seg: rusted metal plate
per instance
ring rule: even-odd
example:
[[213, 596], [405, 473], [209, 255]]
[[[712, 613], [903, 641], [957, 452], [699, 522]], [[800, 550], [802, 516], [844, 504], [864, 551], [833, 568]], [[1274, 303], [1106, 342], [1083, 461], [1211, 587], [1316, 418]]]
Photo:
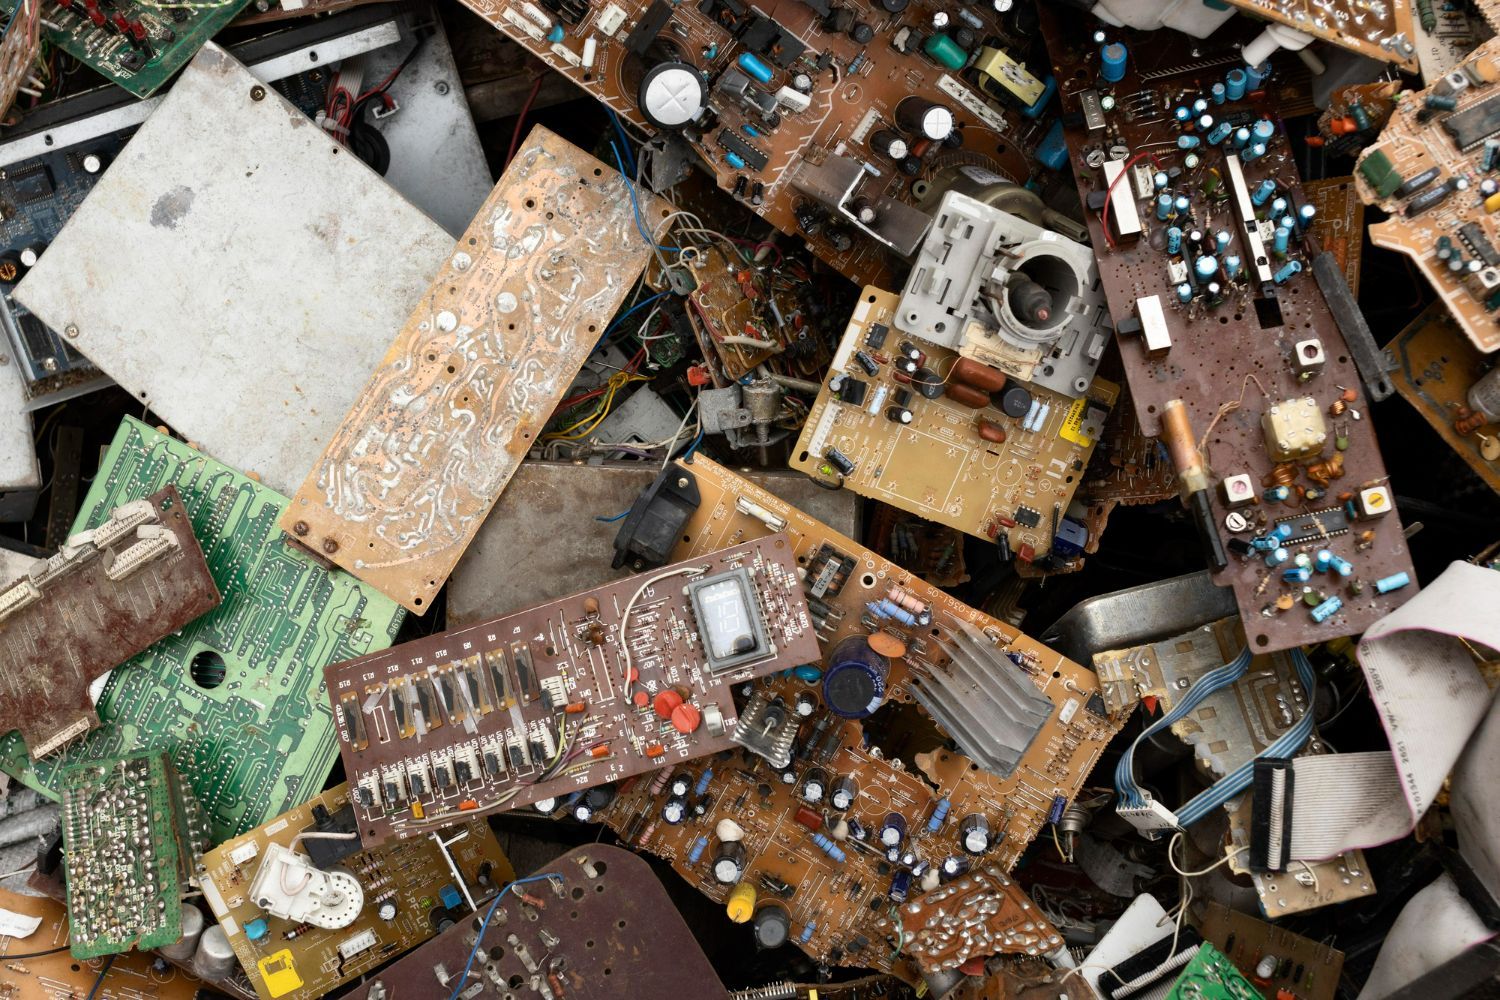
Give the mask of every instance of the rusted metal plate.
[[346, 996], [346, 1000], [399, 1000], [457, 995], [467, 999], [551, 996], [560, 1000], [667, 997], [677, 1000], [726, 1000], [728, 995], [682, 917], [646, 862], [621, 848], [598, 844], [575, 848], [554, 861], [541, 874], [554, 873], [561, 877], [517, 887], [436, 938], [378, 973]]
[[116, 509], [100, 527], [72, 536], [54, 557], [40, 561], [0, 593], [0, 719], [18, 729], [32, 757], [42, 757], [100, 724], [89, 696], [90, 682], [220, 604], [220, 597], [176, 487], [171, 487]]
[[[418, 614], [425, 612], [649, 258], [626, 182], [619, 174], [543, 127], [538, 127], [502, 177], [308, 475], [280, 523], [293, 537]], [[640, 210], [645, 219], [661, 219], [671, 210], [667, 202], [643, 194]]]

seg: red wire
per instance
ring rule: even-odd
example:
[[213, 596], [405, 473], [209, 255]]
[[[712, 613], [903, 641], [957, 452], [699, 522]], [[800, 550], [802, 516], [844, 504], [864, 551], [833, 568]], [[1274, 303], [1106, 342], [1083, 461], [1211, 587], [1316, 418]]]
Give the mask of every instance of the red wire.
[[[1148, 151], [1142, 151], [1129, 159], [1120, 173], [1108, 187], [1105, 200], [1101, 210], [1100, 218], [1103, 234], [1108, 245], [1112, 249], [1116, 246], [1109, 231], [1109, 216], [1108, 212], [1114, 188], [1126, 177], [1131, 166], [1141, 159], [1153, 155]], [[1155, 161], [1153, 157], [1153, 166]]]
[[544, 76], [539, 72], [535, 77], [533, 85], [523, 105], [518, 114], [515, 128], [503, 167], [508, 165], [515, 155], [520, 139], [526, 117], [534, 101], [538, 95]]

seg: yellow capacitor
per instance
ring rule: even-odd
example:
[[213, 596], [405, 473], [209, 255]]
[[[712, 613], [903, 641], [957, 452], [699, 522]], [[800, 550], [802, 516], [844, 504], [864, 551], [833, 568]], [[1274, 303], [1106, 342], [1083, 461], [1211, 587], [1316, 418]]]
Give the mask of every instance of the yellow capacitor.
[[1486, 212], [1493, 213], [1500, 210], [1500, 192], [1487, 197], [1483, 203]]
[[753, 914], [757, 897], [755, 886], [748, 881], [742, 879], [730, 893], [726, 902], [726, 912], [729, 919], [735, 923], [744, 923], [749, 921]]

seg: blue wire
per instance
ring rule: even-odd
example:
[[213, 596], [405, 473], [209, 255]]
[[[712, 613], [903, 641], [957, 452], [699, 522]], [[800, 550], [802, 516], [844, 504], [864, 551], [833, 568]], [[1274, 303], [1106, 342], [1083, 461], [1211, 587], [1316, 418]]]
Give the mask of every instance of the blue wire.
[[618, 514], [610, 517], [596, 516], [594, 519], [599, 522], [610, 523], [618, 521], [629, 515], [630, 508]]
[[658, 250], [677, 252], [680, 248], [673, 246], [655, 244], [654, 240], [644, 224], [634, 185], [626, 169], [618, 146], [611, 139], [610, 146], [615, 158], [619, 172], [626, 185], [631, 201], [638, 229], [648, 245], [654, 247]]
[[597, 350], [607, 339], [628, 317], [670, 293], [670, 290], [657, 293], [637, 303], [614, 320], [605, 330], [595, 348]]
[[623, 150], [629, 154], [632, 150], [628, 135], [623, 128], [618, 116], [612, 109], [607, 106], [605, 107], [613, 123], [615, 129], [622, 141]]
[[494, 911], [499, 903], [512, 888], [521, 885], [554, 878], [562, 881], [563, 877], [560, 873], [551, 872], [517, 879], [501, 889], [486, 912], [458, 984], [447, 1000], [456, 1000], [467, 981], [474, 960], [482, 943], [483, 938]]
[[682, 456], [684, 460], [691, 458], [703, 439], [704, 433], [700, 425], [700, 430], [690, 446]]

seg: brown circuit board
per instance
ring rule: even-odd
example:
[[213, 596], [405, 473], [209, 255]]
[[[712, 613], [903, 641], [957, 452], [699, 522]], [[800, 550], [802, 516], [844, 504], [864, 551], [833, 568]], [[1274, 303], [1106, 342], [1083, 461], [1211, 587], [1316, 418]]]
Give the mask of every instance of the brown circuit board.
[[1408, 255], [1437, 292], [1474, 345], [1484, 353], [1500, 349], [1500, 330], [1495, 311], [1500, 305], [1500, 225], [1480, 184], [1492, 174], [1484, 168], [1488, 159], [1500, 163], [1493, 140], [1500, 136], [1500, 87], [1491, 89], [1500, 78], [1500, 37], [1481, 44], [1456, 67], [1425, 90], [1403, 96], [1377, 140], [1358, 157], [1355, 175], [1360, 198], [1386, 212], [1390, 218], [1368, 227], [1373, 244]]
[[1308, 202], [1316, 208], [1317, 214], [1312, 225], [1312, 232], [1317, 241], [1335, 257], [1352, 293], [1358, 294], [1361, 269], [1364, 223], [1364, 204], [1359, 198], [1352, 177], [1337, 177], [1303, 182], [1302, 187]]
[[221, 598], [176, 487], [170, 487], [114, 509], [100, 526], [70, 537], [50, 559], [38, 560], [27, 574], [0, 591], [0, 719], [18, 730], [32, 758], [41, 758], [100, 725], [88, 690], [94, 680], [219, 605]]
[[1416, 72], [1418, 68], [1413, 22], [1412, 7], [1419, 0], [1387, 0], [1378, 4], [1365, 0], [1226, 0], [1229, 4], [1251, 15], [1280, 23], [1317, 38], [1376, 60], [1394, 63], [1407, 72]]
[[[790, 940], [820, 962], [876, 969], [917, 983], [916, 954], [901, 944], [915, 941], [919, 923], [905, 921], [906, 906], [920, 903], [940, 886], [927, 887], [905, 867], [887, 861], [880, 833], [894, 815], [906, 829], [898, 850], [937, 869], [945, 859], [960, 858], [969, 871], [942, 886], [1008, 870], [1026, 845], [995, 832], [991, 851], [969, 855], [961, 845], [960, 827], [968, 815], [940, 803], [940, 794], [917, 774], [865, 745], [862, 726], [821, 709], [816, 686], [793, 677], [768, 680], [763, 686], [767, 697], [780, 697], [793, 712], [810, 705], [809, 714], [799, 718], [798, 747], [788, 768], [779, 769], [747, 750], [642, 777], [617, 798], [603, 819], [628, 845], [658, 855], [709, 898], [725, 903], [737, 883], [754, 885], [759, 901], [775, 901], [790, 917]], [[983, 941], [995, 953], [1036, 947], [1048, 952], [1054, 933], [1022, 892], [1004, 890], [997, 882], [986, 895], [992, 912], [971, 926], [971, 938]], [[1013, 948], [1002, 945], [1004, 930], [1033, 919], [1032, 937]], [[836, 809], [834, 795], [842, 788], [856, 790], [848, 809]], [[1006, 814], [997, 809], [983, 817], [991, 830], [1001, 830]], [[737, 858], [727, 882], [715, 875], [725, 857]], [[721, 838], [732, 828], [742, 832], [738, 842]], [[809, 782], [820, 782], [821, 793], [811, 797]], [[933, 901], [925, 909], [948, 909]], [[921, 964], [937, 964], [935, 953]]]
[[736, 714], [729, 685], [818, 659], [818, 647], [788, 538], [776, 537], [743, 542], [566, 598], [329, 667], [324, 674], [338, 722], [339, 745], [366, 843], [423, 835], [455, 817], [509, 809], [728, 748]]
[[[280, 525], [317, 557], [329, 560], [420, 615], [429, 610], [435, 596], [650, 257], [623, 177], [542, 126], [530, 134], [423, 297], [288, 507]], [[638, 211], [655, 220], [668, 214], [668, 203], [645, 195]]]
[[[976, 397], [987, 404], [979, 408], [964, 405], [948, 394], [929, 400], [894, 363], [915, 346], [894, 329], [894, 315], [900, 296], [868, 286], [862, 292], [790, 460], [791, 466], [835, 488], [839, 486], [990, 541], [1003, 529], [1014, 552], [1025, 561], [1051, 553], [1056, 523], [1066, 512], [1119, 391], [1115, 384], [1099, 378], [1076, 400], [1036, 385], [1028, 386], [1032, 411], [1020, 417], [1007, 416], [985, 392]], [[921, 342], [922, 365], [937, 377], [951, 380], [960, 357], [955, 352]], [[827, 456], [831, 448], [854, 466], [845, 474]]]
[[[1152, 503], [1173, 497], [1177, 493], [1175, 471], [1165, 447], [1155, 438], [1147, 437], [1142, 429], [1126, 387], [1119, 403], [1110, 411], [1099, 443], [1086, 470], [1078, 498], [1091, 506], [1122, 504], [1131, 505]], [[1104, 367], [1114, 367], [1118, 364], [1111, 358]]]
[[[1068, 22], [1042, 8], [1043, 27], [1061, 84], [1066, 137], [1082, 199], [1109, 211], [1108, 232], [1095, 209], [1086, 213], [1131, 393], [1144, 434], [1159, 438], [1169, 401], [1182, 400], [1186, 448], [1202, 454], [1217, 545], [1231, 553], [1214, 582], [1232, 587], [1255, 650], [1283, 649], [1360, 632], [1413, 595], [1415, 577], [1351, 348], [1317, 280], [1314, 241], [1291, 237], [1284, 260], [1276, 253], [1269, 207], [1283, 196], [1290, 214], [1306, 201], [1279, 120], [1274, 82], [1246, 92], [1244, 101], [1213, 105], [1209, 94], [1225, 73], [1180, 63], [1183, 48], [1161, 33], [1112, 32], [1132, 53], [1123, 80], [1109, 85], [1100, 74], [1100, 51], [1083, 23]], [[1284, 521], [1292, 530], [1289, 552], [1327, 548], [1353, 566], [1352, 574], [1293, 582], [1248, 542]], [[1196, 123], [1193, 105], [1201, 98], [1214, 122], [1232, 129], [1220, 146], [1176, 124], [1179, 107]], [[1264, 155], [1242, 161], [1233, 129], [1269, 129]], [[1207, 279], [1190, 276], [1204, 259], [1212, 261], [1221, 297], [1212, 300]], [[1413, 583], [1380, 595], [1374, 583], [1405, 572]], [[1296, 444], [1273, 459], [1267, 425], [1280, 423], [1276, 438]], [[1232, 24], [1202, 44], [1210, 49], [1234, 44]], [[1242, 259], [1239, 276], [1225, 282], [1220, 257]], [[1172, 227], [1183, 233], [1180, 254], [1167, 252]], [[1317, 621], [1312, 608], [1336, 598], [1338, 607]], [[1341, 298], [1346, 324], [1357, 321], [1357, 304]], [[1252, 204], [1264, 181], [1273, 185], [1262, 207]], [[1169, 219], [1158, 220], [1159, 197], [1169, 198]], [[1232, 511], [1224, 497], [1236, 481], [1241, 485]], [[1204, 235], [1201, 252], [1191, 244], [1194, 230]], [[1176, 198], [1187, 199], [1187, 213], [1177, 215]], [[1230, 240], [1222, 252], [1215, 245], [1221, 231]], [[1323, 278], [1343, 284], [1336, 266]], [[1188, 305], [1178, 300], [1181, 286], [1192, 294]], [[1156, 190], [1157, 174], [1166, 176], [1166, 190]]]
[[931, 622], [905, 626], [893, 619], [879, 620], [879, 629], [906, 647], [906, 656], [893, 659], [886, 684], [889, 700], [913, 701], [912, 688], [949, 662], [945, 649], [952, 635], [968, 626], [989, 637], [1052, 704], [1054, 711], [1010, 775], [1000, 781], [1005, 805], [991, 816], [1000, 866], [1007, 871], [1043, 826], [1057, 799], [1071, 800], [1117, 727], [1107, 719], [1095, 673], [1065, 658], [1009, 626], [974, 609], [797, 510], [728, 469], [698, 455], [690, 465], [677, 464], [694, 475], [702, 503], [684, 528], [684, 540], [673, 553], [682, 558], [769, 534], [774, 526], [788, 535], [803, 570], [820, 641], [828, 651], [845, 637], [868, 634], [869, 604], [894, 595], [910, 598], [928, 610]]
[[377, 974], [346, 995], [347, 1000], [410, 1000], [458, 995], [468, 1000], [513, 1000], [524, 995], [558, 1000], [612, 1000], [616, 998], [670, 997], [674, 1000], [725, 1000], [727, 995], [707, 957], [648, 863], [629, 852], [609, 845], [595, 844], [576, 848], [554, 860], [524, 884]]
[[1467, 391], [1490, 367], [1485, 356], [1472, 346], [1442, 303], [1434, 303], [1391, 342], [1387, 349], [1398, 361], [1392, 377], [1397, 390], [1427, 421], [1449, 446], [1493, 489], [1500, 493], [1500, 425], [1490, 424], [1467, 406]]
[[[480, 907], [516, 875], [485, 820], [480, 819], [430, 833], [426, 838], [394, 842], [363, 851], [354, 832], [347, 784], [340, 784], [260, 827], [207, 851], [198, 862], [204, 896], [260, 1000], [315, 1000], [433, 937], [441, 925], [465, 923], [472, 913], [465, 889]], [[271, 844], [298, 850], [293, 839], [306, 832], [334, 834], [334, 838], [300, 841], [305, 852], [309, 845], [331, 845], [311, 860], [321, 869], [333, 865], [355, 877], [363, 891], [363, 906], [349, 925], [333, 930], [264, 913], [249, 890]], [[462, 875], [464, 887], [459, 886], [452, 867]], [[353, 832], [354, 841], [335, 838]]]
[[[98, 982], [94, 1000], [195, 1000], [203, 984], [193, 976], [144, 952], [128, 952], [112, 955], [106, 971], [104, 957], [80, 961], [68, 953], [69, 925], [64, 905], [45, 896], [24, 895], [0, 889], [0, 909], [41, 921], [36, 931], [25, 937], [0, 936], [0, 996], [7, 1000], [66, 1000], [86, 997]], [[39, 952], [53, 953], [18, 960], [11, 955], [33, 955]]]
[[[784, 233], [803, 235], [815, 254], [856, 283], [892, 284], [893, 271], [905, 270], [880, 241], [841, 219], [832, 225], [806, 192], [819, 186], [820, 167], [841, 156], [867, 163], [874, 171], [861, 191], [875, 203], [885, 196], [897, 203], [883, 214], [894, 218], [917, 199], [913, 193], [967, 168], [979, 176], [1024, 184], [1033, 171], [1030, 153], [1045, 130], [1002, 101], [1018, 88], [1029, 105], [1042, 95], [1045, 66], [1026, 71], [1005, 52], [1010, 24], [986, 4], [965, 5], [961, 15], [932, 0], [839, 0], [774, 0], [753, 6], [738, 0], [707, 0], [673, 5], [663, 0], [611, 0], [587, 5], [561, 0], [465, 0], [467, 6], [637, 127], [648, 124], [637, 105], [641, 81], [652, 66], [672, 60], [692, 64], [708, 82], [711, 126], [690, 125], [681, 134], [725, 191], [733, 191], [743, 203]], [[869, 149], [873, 132], [892, 128], [897, 104], [912, 96], [941, 104], [952, 112], [961, 146], [923, 142], [912, 176]], [[778, 105], [776, 126], [719, 87], [727, 73], [739, 73], [744, 54], [759, 64], [749, 87], [770, 97], [805, 81], [806, 108]], [[947, 33], [934, 36], [930, 25], [937, 12], [976, 36], [971, 67], [951, 69], [924, 54], [921, 46], [938, 36], [956, 47], [944, 47], [951, 59], [960, 52]], [[899, 226], [902, 240], [919, 241], [926, 222]], [[556, 43], [546, 40], [559, 16], [564, 38]], [[1004, 97], [986, 98], [981, 85]], [[843, 189], [842, 177], [823, 186]], [[1011, 39], [1022, 47], [1031, 43], [1025, 36]], [[979, 80], [982, 65], [995, 75]], [[593, 64], [581, 65], [587, 46]]]
[[[1334, 1000], [1344, 960], [1342, 951], [1231, 909], [1211, 899], [1193, 903], [1190, 913], [1193, 924], [1202, 935], [1249, 977], [1266, 1000], [1275, 1000], [1288, 994], [1304, 1000]], [[1269, 976], [1258, 975], [1257, 968], [1267, 957], [1275, 960], [1275, 971]]]

